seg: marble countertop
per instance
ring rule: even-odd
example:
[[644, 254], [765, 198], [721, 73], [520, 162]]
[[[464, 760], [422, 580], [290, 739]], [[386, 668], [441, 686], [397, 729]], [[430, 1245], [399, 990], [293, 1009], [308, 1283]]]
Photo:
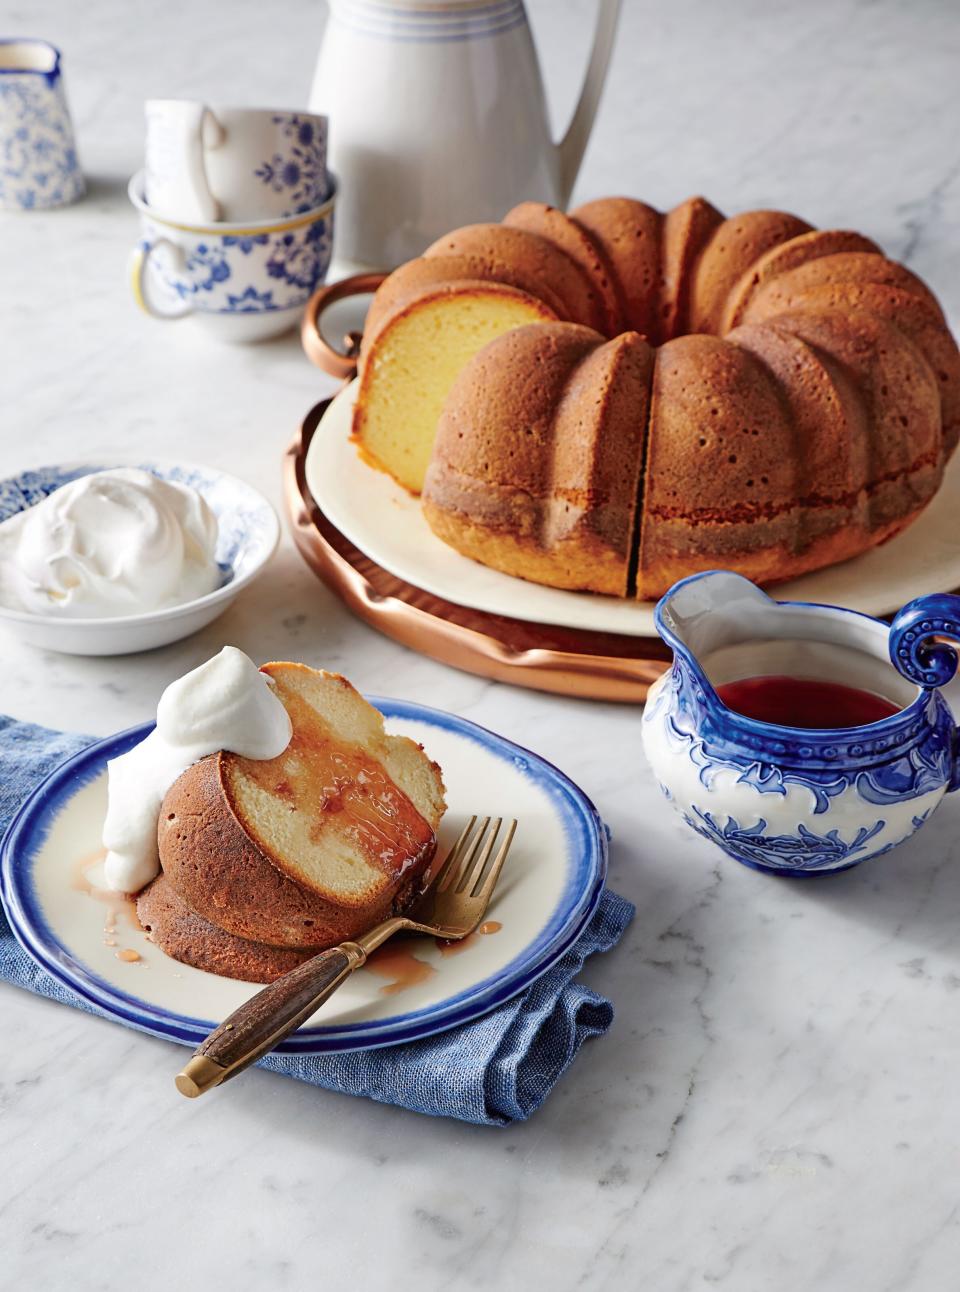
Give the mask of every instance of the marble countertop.
[[[258, 658], [290, 656], [345, 671], [361, 688], [442, 705], [536, 748], [581, 783], [614, 829], [611, 884], [637, 902], [639, 916], [620, 949], [590, 965], [585, 978], [618, 1008], [610, 1035], [588, 1046], [549, 1102], [529, 1124], [501, 1132], [438, 1122], [256, 1072], [196, 1104], [177, 1098], [170, 1083], [182, 1050], [8, 988], [0, 988], [0, 1228], [5, 1286], [82, 1291], [179, 1285], [295, 1289], [317, 1286], [608, 1289], [938, 1292], [955, 1285], [960, 1239], [956, 1182], [960, 982], [960, 801], [948, 801], [920, 837], [894, 854], [830, 881], [770, 881], [721, 857], [666, 810], [641, 758], [637, 710], [524, 693], [454, 672], [401, 649], [351, 618], [308, 572], [287, 539], [268, 574], [200, 636], [152, 654], [102, 661], [41, 654], [4, 639], [0, 712], [101, 735], [150, 717], [164, 683], [231, 641]], [[305, 97], [324, 16], [314, 0], [210, 0], [202, 5], [37, 0], [7, 8], [7, 34], [41, 34], [61, 45], [90, 196], [59, 214], [0, 218], [0, 474], [88, 453], [135, 448], [210, 462], [258, 483], [280, 504], [280, 455], [304, 411], [332, 388], [292, 339], [236, 350], [138, 316], [127, 294], [123, 262], [137, 231], [123, 188], [141, 158], [140, 100], [154, 94], [290, 103]], [[724, 209], [783, 205], [822, 225], [861, 228], [932, 283], [955, 322], [960, 322], [959, 11], [949, 1], [819, 0], [783, 7], [760, 0], [627, 0], [609, 87], [576, 192], [579, 199], [624, 190], [664, 206], [700, 190]], [[530, 6], [557, 120], [568, 113], [584, 59], [591, 0], [533, 0]]]

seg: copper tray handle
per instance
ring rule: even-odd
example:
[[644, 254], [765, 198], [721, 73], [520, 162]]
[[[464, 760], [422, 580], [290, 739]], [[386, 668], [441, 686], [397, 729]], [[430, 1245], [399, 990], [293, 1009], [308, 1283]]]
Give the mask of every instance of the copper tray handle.
[[320, 327], [321, 316], [329, 305], [352, 296], [375, 292], [388, 274], [371, 272], [352, 276], [317, 289], [308, 301], [301, 325], [301, 337], [304, 350], [311, 361], [329, 374], [339, 379], [350, 380], [356, 375], [361, 334], [352, 330], [344, 339], [344, 351], [336, 350], [323, 336]]

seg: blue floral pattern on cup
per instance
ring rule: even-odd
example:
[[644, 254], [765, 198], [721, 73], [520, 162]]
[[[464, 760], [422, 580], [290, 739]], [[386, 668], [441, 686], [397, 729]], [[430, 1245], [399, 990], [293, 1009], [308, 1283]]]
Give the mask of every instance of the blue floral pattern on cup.
[[289, 215], [308, 211], [321, 204], [327, 196], [328, 178], [326, 167], [326, 123], [294, 114], [273, 115], [274, 123], [282, 126], [282, 133], [287, 142], [287, 151], [263, 160], [254, 170], [254, 176], [274, 192], [279, 193], [289, 189]]
[[249, 235], [229, 235], [177, 233], [177, 249], [165, 244], [172, 236], [164, 226], [144, 217], [141, 247], [145, 252], [153, 251], [148, 268], [151, 285], [169, 297], [190, 303], [195, 310], [208, 313], [254, 313], [289, 309], [304, 304], [316, 287], [324, 280], [332, 254], [333, 208], [315, 220], [296, 228]]
[[77, 200], [84, 193], [84, 182], [77, 158], [72, 124], [64, 91], [58, 52], [44, 42], [3, 42], [5, 44], [39, 44], [50, 52], [52, 69], [46, 72], [27, 68], [0, 68], [0, 209], [27, 211], [61, 206]]

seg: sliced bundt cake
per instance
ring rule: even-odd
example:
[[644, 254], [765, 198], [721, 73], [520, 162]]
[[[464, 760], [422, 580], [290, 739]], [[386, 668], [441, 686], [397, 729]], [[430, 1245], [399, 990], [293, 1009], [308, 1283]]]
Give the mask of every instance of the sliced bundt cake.
[[[437, 535], [465, 554], [510, 574], [561, 587], [654, 598], [682, 575], [719, 564], [771, 583], [862, 553], [907, 525], [933, 497], [960, 434], [960, 354], [933, 293], [909, 270], [887, 259], [870, 239], [849, 230], [817, 230], [790, 213], [761, 209], [727, 219], [703, 198], [691, 198], [664, 215], [628, 197], [589, 202], [568, 215], [539, 203], [522, 203], [500, 223], [455, 230], [386, 280], [375, 300], [362, 351], [354, 429], [362, 449], [423, 497], [426, 517]], [[436, 327], [434, 344], [406, 350], [404, 361], [390, 370], [390, 319], [433, 309], [438, 290], [466, 303], [479, 282], [522, 294], [524, 307], [500, 314], [486, 339]], [[387, 450], [369, 429], [375, 405], [398, 441]], [[415, 471], [404, 468], [404, 444], [416, 461]]]

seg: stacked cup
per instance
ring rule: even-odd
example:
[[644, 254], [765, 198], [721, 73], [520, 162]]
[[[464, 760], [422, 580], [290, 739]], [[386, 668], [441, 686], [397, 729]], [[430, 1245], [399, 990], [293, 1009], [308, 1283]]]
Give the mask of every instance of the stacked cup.
[[141, 239], [131, 261], [131, 285], [138, 304], [154, 317], [169, 320], [192, 316], [214, 335], [229, 341], [255, 341], [278, 335], [296, 324], [312, 291], [324, 281], [331, 257], [336, 183], [326, 167], [327, 118], [301, 112], [222, 107], [182, 100], [147, 101], [146, 165], [130, 182], [129, 197], [141, 216]]

